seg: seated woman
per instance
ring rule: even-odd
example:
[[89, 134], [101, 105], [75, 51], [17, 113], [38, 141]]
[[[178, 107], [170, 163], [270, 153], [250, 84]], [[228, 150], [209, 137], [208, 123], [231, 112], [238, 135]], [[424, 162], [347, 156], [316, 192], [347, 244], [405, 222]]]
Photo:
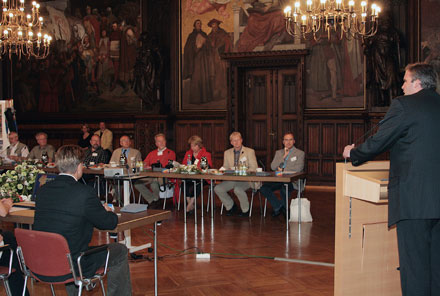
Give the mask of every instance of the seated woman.
[[[187, 151], [183, 159], [182, 164], [188, 165], [189, 164], [195, 164], [200, 170], [201, 166], [202, 158], [205, 157], [208, 163], [208, 167], [212, 167], [211, 153], [207, 152], [203, 145], [203, 141], [198, 135], [194, 135], [189, 138], [188, 143], [190, 146], [190, 150]], [[195, 207], [194, 202], [194, 180], [186, 180], [186, 196], [188, 205], [187, 206], [186, 211], [192, 213]], [[201, 181], [197, 181], [197, 185], [199, 185]]]

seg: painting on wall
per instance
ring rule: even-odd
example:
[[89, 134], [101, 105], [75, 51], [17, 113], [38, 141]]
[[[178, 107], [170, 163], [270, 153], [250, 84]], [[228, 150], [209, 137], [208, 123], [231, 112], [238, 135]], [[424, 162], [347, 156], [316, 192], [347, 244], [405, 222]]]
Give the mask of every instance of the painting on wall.
[[273, 50], [302, 49], [305, 45], [295, 41], [286, 32], [284, 22], [283, 7], [289, 2], [285, 0], [186, 0], [180, 0], [180, 73], [181, 91], [180, 110], [222, 110], [226, 109], [227, 87], [227, 75], [226, 71], [227, 65], [220, 57], [222, 53], [235, 52], [268, 51]]
[[332, 35], [330, 40], [326, 37], [321, 38], [318, 42], [313, 40], [306, 43], [307, 48], [310, 50], [310, 54], [306, 57], [306, 109], [365, 109], [365, 74], [365, 60], [361, 40], [353, 39], [337, 38]]
[[87, 5], [83, 5], [84, 1], [58, 1], [42, 2], [41, 14], [45, 17], [45, 30], [54, 37], [50, 55], [45, 60], [23, 59], [14, 61], [13, 78], [13, 94], [18, 112], [33, 112], [48, 113], [65, 112], [69, 113], [118, 112], [138, 111], [146, 108], [145, 104], [135, 91], [135, 65], [141, 30], [140, 5], [139, 1], [108, 0], [91, 2]]
[[[440, 33], [437, 14], [431, 12], [440, 10], [440, 0], [420, 0], [420, 9], [421, 7], [420, 16], [420, 61], [428, 63], [433, 65], [439, 75], [440, 75]], [[437, 88], [437, 92], [440, 92], [440, 84], [438, 81]]]

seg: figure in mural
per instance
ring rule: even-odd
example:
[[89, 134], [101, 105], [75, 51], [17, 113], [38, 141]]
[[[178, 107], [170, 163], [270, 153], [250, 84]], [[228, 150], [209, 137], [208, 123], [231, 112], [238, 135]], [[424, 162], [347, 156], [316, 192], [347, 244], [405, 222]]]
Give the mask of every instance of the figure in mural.
[[399, 47], [400, 39], [397, 30], [394, 28], [392, 18], [390, 13], [384, 13], [381, 17], [381, 23], [375, 36], [365, 39], [365, 54], [368, 58], [367, 69], [367, 76], [368, 74], [367, 84], [371, 90], [373, 99], [374, 97], [373, 106], [389, 106], [391, 99], [401, 94], [401, 90], [400, 85], [402, 84], [399, 72]]
[[206, 33], [202, 29], [202, 23], [200, 20], [196, 20], [193, 24], [193, 31], [189, 34], [184, 47], [183, 74], [183, 80], [189, 80], [189, 96], [187, 101], [192, 104], [200, 104], [209, 102], [213, 100], [213, 94], [211, 82], [214, 74], [211, 56], [212, 49]]
[[53, 60], [47, 59], [40, 63], [40, 93], [38, 107], [39, 112], [59, 112], [58, 91], [58, 84], [61, 74], [58, 68], [53, 64]]
[[160, 99], [160, 92], [159, 94], [163, 65], [163, 61], [157, 42], [157, 38], [151, 38], [147, 32], [141, 34], [140, 40], [142, 45], [139, 49], [134, 70], [134, 81], [133, 88], [136, 94], [141, 97], [146, 106], [146, 109], [153, 109]]
[[109, 57], [110, 45], [110, 41], [107, 35], [107, 30], [102, 28], [101, 32], [101, 36], [98, 48], [97, 68], [97, 72], [96, 77], [98, 88], [98, 94], [105, 88], [110, 86], [111, 80], [110, 73], [112, 69], [112, 65]]
[[200, 1], [188, 0], [186, 1], [186, 5], [185, 7], [186, 11], [190, 12], [194, 14], [199, 14], [199, 15], [215, 10], [219, 13], [218, 14], [225, 18], [229, 18], [229, 13], [227, 13], [226, 8], [227, 4], [231, 1], [229, 0], [202, 0]]
[[278, 0], [265, 0], [253, 1], [249, 0], [245, 2], [244, 0], [246, 9], [244, 11], [248, 17], [246, 26], [237, 43], [237, 51], [244, 52], [253, 51], [256, 47], [261, 45], [264, 46], [264, 50], [271, 50], [274, 45], [282, 42], [286, 38], [290, 39], [285, 30], [285, 22], [281, 4]]
[[212, 29], [208, 36], [208, 40], [209, 40], [212, 51], [211, 55], [213, 64], [213, 81], [211, 82], [213, 94], [213, 100], [219, 100], [226, 99], [227, 95], [227, 86], [226, 75], [227, 63], [221, 59], [220, 55], [223, 53], [232, 51], [232, 44], [230, 35], [219, 25], [223, 23], [215, 18], [209, 21], [208, 26]]
[[112, 23], [112, 30], [109, 37], [110, 41], [110, 58], [113, 65], [114, 75], [112, 84], [111, 89], [114, 89], [116, 86], [116, 84], [119, 80], [119, 71], [120, 53], [121, 31], [120, 31], [118, 23], [116, 21]]
[[120, 69], [119, 78], [123, 82], [125, 91], [133, 81], [133, 71], [136, 60], [136, 54], [137, 42], [138, 38], [137, 33], [138, 33], [135, 27], [129, 24], [125, 24], [123, 21], [121, 25], [121, 30], [120, 55]]

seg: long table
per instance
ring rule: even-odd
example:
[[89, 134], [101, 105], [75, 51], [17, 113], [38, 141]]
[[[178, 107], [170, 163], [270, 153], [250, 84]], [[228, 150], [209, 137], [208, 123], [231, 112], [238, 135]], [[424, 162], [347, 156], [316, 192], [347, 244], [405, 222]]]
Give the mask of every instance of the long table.
[[[126, 245], [130, 252], [135, 252], [141, 249], [144, 249], [151, 246], [150, 243], [138, 246], [131, 246], [131, 229], [151, 224], [154, 224], [153, 238], [154, 242], [154, 267], [155, 289], [155, 295], [157, 295], [157, 251], [157, 222], [168, 219], [172, 216], [170, 211], [156, 210], [149, 210], [138, 213], [126, 213], [120, 212], [120, 208], [114, 208], [118, 216], [118, 223], [115, 229], [101, 230], [98, 231], [113, 232], [124, 232], [124, 241], [120, 241]], [[5, 217], [0, 217], [0, 221], [32, 225], [34, 222], [34, 216], [35, 212], [34, 209], [28, 209], [22, 208], [24, 209], [11, 212]]]
[[[180, 179], [185, 180], [192, 179], [204, 181], [209, 179], [211, 188], [210, 200], [211, 204], [211, 219], [213, 219], [213, 184], [215, 180], [224, 181], [232, 181], [255, 182], [272, 182], [285, 183], [286, 188], [285, 203], [286, 211], [289, 211], [288, 201], [289, 197], [288, 183], [298, 181], [299, 190], [302, 188], [303, 180], [306, 176], [305, 172], [287, 173], [277, 176], [276, 177], [274, 171], [265, 176], [257, 176], [256, 173], [251, 173], [247, 175], [223, 174], [193, 174], [171, 173], [157, 172], [149, 170], [138, 173], [137, 178], [143, 178], [148, 177], [159, 178]], [[299, 223], [301, 223], [301, 190], [298, 191], [297, 196], [299, 199], [298, 211]], [[184, 189], [184, 221], [186, 224], [186, 193]], [[286, 215], [286, 230], [289, 229], [288, 215]], [[202, 216], [203, 214], [203, 189], [202, 192], [202, 201], [201, 205], [202, 209]], [[197, 223], [197, 212], [195, 212], [195, 223]]]
[[[130, 182], [145, 178], [162, 178], [186, 180], [194, 180], [209, 181], [211, 187], [210, 194], [211, 209], [213, 209], [214, 200], [213, 195], [213, 185], [214, 181], [233, 181], [256, 182], [274, 182], [285, 183], [286, 187], [285, 203], [286, 211], [289, 211], [288, 201], [289, 197], [288, 183], [298, 181], [299, 188], [302, 188], [303, 184], [303, 180], [306, 176], [305, 172], [291, 173], [286, 173], [276, 177], [274, 172], [270, 172], [269, 175], [263, 176], [257, 176], [256, 173], [251, 173], [247, 175], [223, 174], [211, 174], [207, 173], [197, 174], [167, 173], [150, 170], [145, 170], [136, 174], [118, 177], [112, 177], [111, 179], [123, 181], [123, 195], [124, 205], [130, 203]], [[82, 171], [86, 174], [94, 174], [100, 176], [104, 175], [104, 169], [94, 169], [86, 168]], [[301, 223], [301, 200], [300, 196], [301, 190], [298, 190], [298, 211], [299, 223]], [[186, 224], [186, 193], [184, 189], [184, 221]], [[54, 173], [59, 171], [55, 168], [43, 168], [41, 169], [47, 172]], [[0, 169], [13, 169], [13, 166], [9, 165], [2, 165]], [[289, 229], [288, 215], [286, 215], [286, 230]], [[203, 189], [201, 193], [202, 200], [201, 204], [203, 217]], [[195, 223], [197, 223], [197, 207], [195, 207]], [[211, 210], [211, 219], [213, 219], [213, 210]], [[186, 186], [186, 182], [184, 182], [184, 186]]]

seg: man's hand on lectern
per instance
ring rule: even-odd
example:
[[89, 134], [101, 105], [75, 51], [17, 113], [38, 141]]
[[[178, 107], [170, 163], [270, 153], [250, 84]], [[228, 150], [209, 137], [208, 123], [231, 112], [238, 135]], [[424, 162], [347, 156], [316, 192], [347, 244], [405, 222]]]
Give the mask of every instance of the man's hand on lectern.
[[346, 158], [350, 158], [350, 152], [354, 147], [355, 145], [353, 144], [351, 145], [349, 145], [345, 146], [343, 153], [343, 157]]

